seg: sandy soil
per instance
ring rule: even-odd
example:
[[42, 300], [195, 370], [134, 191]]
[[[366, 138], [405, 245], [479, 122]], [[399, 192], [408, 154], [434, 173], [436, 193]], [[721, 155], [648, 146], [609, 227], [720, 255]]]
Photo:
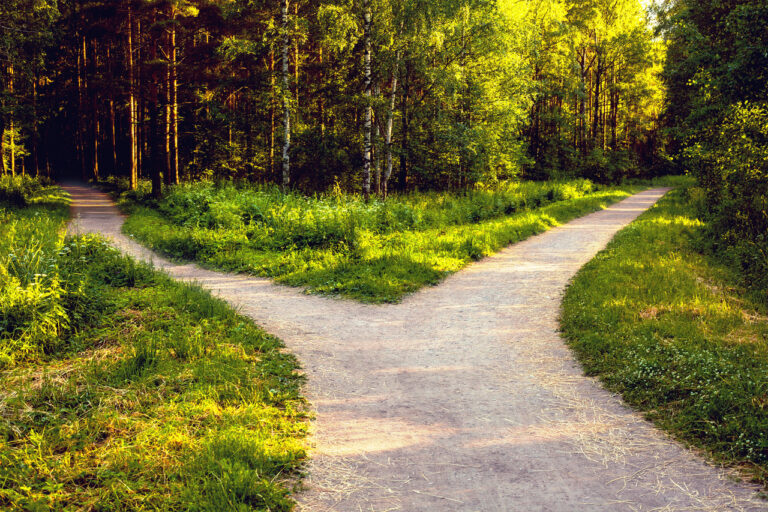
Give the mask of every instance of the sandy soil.
[[177, 265], [157, 257], [119, 232], [123, 220], [106, 195], [83, 186], [64, 186], [73, 195], [73, 232], [102, 232], [124, 251], [154, 264], [178, 279], [197, 282], [239, 308], [269, 332], [279, 336], [300, 359], [309, 378], [307, 393], [316, 412], [312, 456], [305, 490], [297, 496], [303, 511], [632, 511], [767, 510], [768, 503], [756, 497], [757, 488], [706, 462], [672, 441], [583, 374], [559, 336], [557, 318], [563, 290], [570, 278], [623, 227], [667, 192], [661, 188], [640, 193], [608, 209], [584, 217], [510, 247], [450, 277], [439, 286], [424, 289], [396, 305], [373, 306], [303, 294], [301, 290], [273, 285], [269, 280], [208, 271], [191, 264]]

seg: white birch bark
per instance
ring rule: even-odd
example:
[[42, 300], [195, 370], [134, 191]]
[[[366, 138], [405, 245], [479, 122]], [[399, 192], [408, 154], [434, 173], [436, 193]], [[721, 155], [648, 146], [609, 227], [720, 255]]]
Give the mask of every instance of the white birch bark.
[[363, 189], [363, 193], [366, 200], [369, 198], [371, 185], [371, 164], [372, 142], [372, 120], [371, 87], [372, 80], [371, 73], [371, 17], [370, 0], [364, 0], [363, 6], [364, 8], [365, 69], [365, 98], [366, 104], [365, 108], [364, 135], [364, 148]]
[[386, 155], [386, 167], [382, 182], [383, 195], [386, 199], [388, 190], [388, 181], [392, 173], [393, 167], [392, 142], [392, 133], [393, 129], [395, 105], [398, 81], [398, 71], [400, 56], [398, 52], [395, 64], [392, 73], [390, 97], [385, 133]]
[[289, 60], [289, 55], [290, 41], [288, 29], [289, 13], [289, 0], [283, 0], [282, 5], [282, 26], [283, 34], [282, 57], [283, 104], [284, 105], [283, 126], [282, 171], [282, 185], [285, 190], [290, 186], [290, 158], [289, 154], [290, 148], [291, 131], [290, 124], [291, 111], [290, 107]]

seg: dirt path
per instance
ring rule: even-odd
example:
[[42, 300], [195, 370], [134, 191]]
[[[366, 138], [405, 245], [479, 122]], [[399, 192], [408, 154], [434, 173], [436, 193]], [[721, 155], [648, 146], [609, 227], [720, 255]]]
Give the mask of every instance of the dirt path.
[[608, 209], [587, 216], [510, 247], [448, 278], [443, 284], [420, 291], [397, 305], [373, 306], [303, 294], [300, 290], [273, 285], [269, 280], [207, 271], [194, 265], [176, 265], [157, 257], [119, 232], [123, 221], [107, 196], [84, 186], [65, 186], [73, 197], [74, 231], [105, 233], [124, 251], [155, 264], [180, 280], [194, 280], [238, 307], [268, 331], [282, 338], [303, 363], [309, 378], [308, 394], [316, 410], [313, 458], [309, 468], [308, 489], [298, 497], [304, 511], [470, 511], [767, 510], [768, 502], [754, 498], [757, 488], [736, 481], [668, 439], [582, 373], [558, 335], [557, 313], [565, 283], [620, 229], [665, 193], [661, 188], [640, 193]]

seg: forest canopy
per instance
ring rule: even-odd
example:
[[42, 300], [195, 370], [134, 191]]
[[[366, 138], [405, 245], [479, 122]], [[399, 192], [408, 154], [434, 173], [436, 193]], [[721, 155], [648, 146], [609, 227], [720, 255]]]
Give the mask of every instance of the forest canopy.
[[67, 176], [98, 180], [110, 175], [127, 177], [134, 188], [141, 177], [152, 178], [155, 193], [180, 180], [235, 179], [320, 191], [336, 184], [347, 190], [380, 193], [387, 189], [446, 189], [510, 178], [586, 177], [605, 182], [659, 170], [657, 121], [664, 97], [660, 76], [665, 44], [654, 33], [639, 0], [362, 0], [203, 1], [199, 0], [6, 0], [0, 7], [0, 54], [3, 89], [1, 118], [3, 172]]

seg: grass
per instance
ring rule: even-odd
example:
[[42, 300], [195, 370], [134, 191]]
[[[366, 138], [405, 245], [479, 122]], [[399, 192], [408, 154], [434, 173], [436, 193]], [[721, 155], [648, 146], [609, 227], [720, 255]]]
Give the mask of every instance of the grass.
[[291, 510], [294, 506], [289, 494], [305, 453], [306, 414], [296, 359], [282, 351], [282, 344], [200, 288], [178, 283], [120, 254], [96, 236], [65, 237], [66, 199], [57, 188], [29, 185], [26, 190], [8, 195], [14, 202], [0, 200], [0, 368], [0, 509], [11, 510]]
[[200, 183], [175, 187], [158, 203], [142, 206], [142, 193], [130, 192], [123, 204], [128, 206], [131, 214], [124, 226], [124, 231], [151, 248], [171, 258], [197, 261], [208, 267], [269, 277], [288, 285], [304, 287], [315, 293], [339, 295], [365, 302], [397, 302], [405, 295], [427, 285], [434, 285], [451, 273], [508, 245], [590, 212], [603, 208], [645, 187], [639, 183], [609, 188], [597, 186], [585, 179], [566, 182], [527, 182], [502, 184], [492, 189], [478, 189], [464, 195], [441, 193], [419, 193], [366, 203], [361, 198], [336, 192], [310, 198], [269, 189]]
[[562, 329], [588, 374], [596, 376], [660, 427], [687, 443], [705, 450], [718, 462], [742, 466], [761, 483], [768, 484], [768, 308], [740, 285], [741, 278], [721, 262], [696, 250], [706, 227], [697, 214], [704, 197], [701, 189], [690, 186], [673, 191], [614, 238], [610, 245], [579, 272], [566, 292], [562, 313]]

